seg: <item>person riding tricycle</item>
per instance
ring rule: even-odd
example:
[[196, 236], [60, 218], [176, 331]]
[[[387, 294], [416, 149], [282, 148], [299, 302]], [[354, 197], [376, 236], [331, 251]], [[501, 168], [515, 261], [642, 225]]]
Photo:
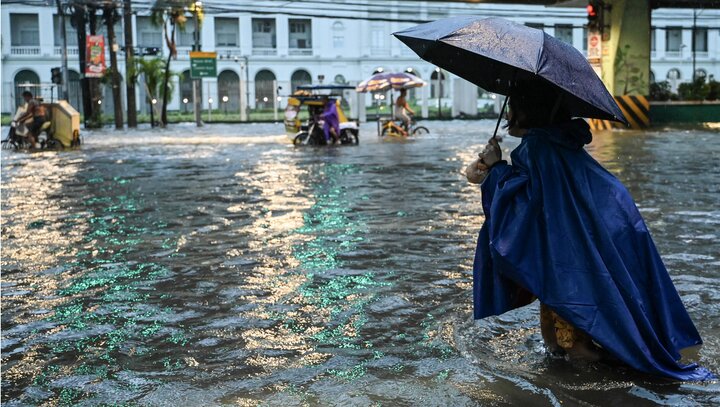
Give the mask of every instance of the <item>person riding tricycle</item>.
[[[359, 144], [359, 129], [356, 121], [348, 119], [343, 110], [340, 95], [315, 94], [320, 90], [332, 90], [353, 89], [353, 87], [336, 85], [318, 85], [314, 86], [300, 86], [296, 92], [288, 99], [288, 104], [285, 110], [285, 125], [288, 135], [296, 145], [303, 144], [317, 145], [340, 144]], [[308, 118], [304, 124], [300, 117], [302, 106], [308, 106]]]

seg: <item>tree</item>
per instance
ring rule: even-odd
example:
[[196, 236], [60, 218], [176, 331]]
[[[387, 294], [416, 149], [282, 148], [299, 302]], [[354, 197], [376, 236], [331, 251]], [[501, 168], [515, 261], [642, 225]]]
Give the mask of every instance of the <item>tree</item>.
[[106, 2], [103, 6], [103, 11], [102, 18], [107, 30], [107, 46], [109, 50], [110, 58], [110, 68], [107, 73], [110, 78], [110, 82], [112, 90], [114, 113], [114, 122], [117, 129], [123, 129], [123, 120], [122, 99], [120, 85], [120, 75], [118, 71], [118, 67], [117, 54], [115, 50], [116, 37], [115, 32], [115, 24], [120, 20], [120, 16], [116, 9], [116, 5], [112, 2]]
[[[164, 82], [167, 71], [165, 62], [160, 58], [135, 58], [136, 65], [133, 69], [127, 76], [134, 78], [142, 77], [143, 81], [143, 85], [146, 91], [146, 101], [150, 106], [151, 126], [154, 126], [155, 122], [154, 117], [158, 113], [156, 105], [152, 103], [152, 99], [157, 100], [161, 91], [161, 86]], [[171, 95], [174, 90], [174, 83], [168, 82], [167, 89]], [[175, 75], [173, 72], [171, 76]]]
[[187, 21], [186, 12], [189, 7], [195, 8], [195, 2], [184, 0], [157, 0], [153, 7], [151, 16], [153, 23], [162, 27], [165, 40], [169, 52], [165, 66], [165, 73], [162, 88], [162, 104], [161, 123], [164, 127], [167, 123], [167, 106], [171, 89], [170, 79], [171, 75], [170, 66], [171, 60], [177, 58], [176, 30], [183, 30]]

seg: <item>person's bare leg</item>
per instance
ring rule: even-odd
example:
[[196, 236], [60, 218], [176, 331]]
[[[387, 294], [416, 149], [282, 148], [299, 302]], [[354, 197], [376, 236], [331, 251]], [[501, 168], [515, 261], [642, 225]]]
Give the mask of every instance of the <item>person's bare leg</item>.
[[540, 309], [540, 322], [541, 334], [543, 338], [545, 345], [549, 352], [553, 353], [557, 352], [562, 348], [558, 345], [555, 332], [554, 321], [551, 311], [543, 304], [541, 304]]

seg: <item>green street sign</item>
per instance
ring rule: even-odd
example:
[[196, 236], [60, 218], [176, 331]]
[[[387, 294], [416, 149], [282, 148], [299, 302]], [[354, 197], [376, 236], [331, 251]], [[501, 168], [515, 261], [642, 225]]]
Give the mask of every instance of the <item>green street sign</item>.
[[217, 52], [198, 52], [194, 51], [190, 53], [191, 68], [190, 73], [191, 78], [195, 79], [207, 77], [217, 77]]

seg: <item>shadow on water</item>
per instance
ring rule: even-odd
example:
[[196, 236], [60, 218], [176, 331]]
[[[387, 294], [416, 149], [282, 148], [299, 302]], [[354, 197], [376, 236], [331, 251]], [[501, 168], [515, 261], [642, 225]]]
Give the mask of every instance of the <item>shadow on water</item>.
[[[471, 276], [475, 237], [483, 221], [478, 188], [465, 182], [460, 171], [482, 147], [494, 122], [433, 122], [430, 135], [406, 142], [382, 143], [367, 125], [358, 148], [292, 148], [273, 125], [208, 126], [198, 132], [184, 125], [168, 130], [91, 134], [82, 150], [66, 153], [14, 154], [2, 151], [2, 402], [11, 405], [258, 405], [628, 405], [699, 405], [720, 403], [719, 384], [679, 384], [641, 375], [616, 366], [574, 364], [546, 357], [539, 332], [537, 304], [479, 322], [471, 319]], [[649, 226], [680, 293], [707, 344], [698, 353], [701, 364], [720, 371], [720, 260], [717, 255], [720, 187], [718, 183], [720, 140], [716, 132], [670, 130], [640, 133], [626, 132], [598, 134], [589, 151], [628, 186]], [[504, 144], [507, 154], [518, 142], [508, 139]]]

